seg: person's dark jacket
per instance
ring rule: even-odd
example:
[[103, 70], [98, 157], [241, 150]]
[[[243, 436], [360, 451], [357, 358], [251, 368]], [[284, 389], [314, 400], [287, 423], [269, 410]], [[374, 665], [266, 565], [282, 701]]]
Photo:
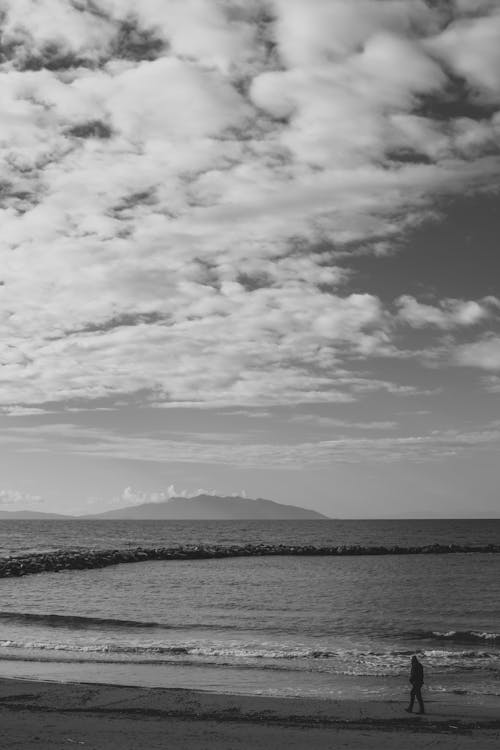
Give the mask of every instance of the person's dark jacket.
[[422, 665], [416, 660], [412, 662], [410, 676], [410, 683], [416, 687], [422, 686], [424, 682], [424, 674]]

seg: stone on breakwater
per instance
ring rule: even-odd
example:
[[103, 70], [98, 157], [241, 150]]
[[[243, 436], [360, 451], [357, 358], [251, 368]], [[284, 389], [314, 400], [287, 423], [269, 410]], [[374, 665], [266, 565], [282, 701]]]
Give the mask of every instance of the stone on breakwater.
[[168, 548], [163, 547], [147, 548], [99, 550], [59, 550], [49, 553], [35, 553], [28, 555], [0, 558], [0, 578], [15, 577], [44, 572], [56, 572], [68, 570], [96, 569], [118, 564], [158, 560], [176, 560], [222, 558], [278, 555], [283, 556], [333, 556], [439, 554], [472, 553], [500, 553], [500, 545], [494, 544], [480, 545], [434, 544], [417, 547], [381, 546], [365, 546], [353, 545], [349, 546], [277, 545], [261, 543], [257, 544], [233, 545], [229, 547], [217, 545], [187, 545]]

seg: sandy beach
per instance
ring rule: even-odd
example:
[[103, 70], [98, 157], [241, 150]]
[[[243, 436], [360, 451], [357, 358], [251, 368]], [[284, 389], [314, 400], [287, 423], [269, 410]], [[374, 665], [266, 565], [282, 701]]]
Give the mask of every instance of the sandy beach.
[[458, 700], [455, 704], [429, 701], [426, 716], [406, 715], [403, 702], [387, 701], [343, 701], [236, 696], [189, 690], [167, 689], [3, 679], [0, 683], [0, 699], [2, 748], [50, 750], [80, 746], [90, 750], [136, 750], [146, 748], [205, 749], [266, 748], [296, 750], [307, 747], [319, 750], [342, 748], [385, 748], [389, 750], [417, 745], [421, 748], [470, 749], [492, 750], [500, 745], [500, 715], [498, 708], [471, 706]]

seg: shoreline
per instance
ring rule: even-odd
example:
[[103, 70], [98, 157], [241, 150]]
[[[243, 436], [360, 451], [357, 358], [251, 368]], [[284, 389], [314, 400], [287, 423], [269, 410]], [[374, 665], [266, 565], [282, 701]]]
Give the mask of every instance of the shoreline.
[[410, 742], [408, 735], [419, 734], [419, 746], [464, 750], [479, 746], [484, 750], [497, 748], [500, 736], [500, 703], [490, 707], [472, 705], [460, 699], [452, 702], [427, 697], [427, 715], [405, 714], [405, 700], [360, 700], [313, 698], [294, 698], [228, 694], [184, 688], [143, 687], [83, 682], [54, 682], [1, 677], [0, 682], [0, 705], [3, 747], [27, 750], [79, 744], [87, 748], [136, 750], [137, 747], [160, 748], [166, 747], [229, 750], [233, 748], [273, 747], [277, 750], [298, 750], [308, 744], [318, 750], [329, 748], [386, 748], [396, 750]]
[[[212, 663], [197, 664], [178, 662], [132, 662], [72, 661], [48, 659], [34, 660], [28, 657], [6, 658], [3, 654], [0, 658], [0, 676], [5, 679], [53, 683], [125, 686], [129, 688], [190, 690], [194, 687], [204, 693], [270, 699], [336, 701], [346, 702], [405, 703], [409, 690], [406, 675], [351, 675], [322, 672], [256, 669], [247, 665], [228, 666]], [[476, 685], [469, 675], [467, 687], [463, 687], [463, 680], [445, 685], [442, 680], [430, 679], [425, 687], [424, 700], [437, 705], [453, 703], [461, 707], [487, 711], [500, 706], [500, 696], [493, 686], [489, 692], [482, 683], [485, 675], [475, 675]]]

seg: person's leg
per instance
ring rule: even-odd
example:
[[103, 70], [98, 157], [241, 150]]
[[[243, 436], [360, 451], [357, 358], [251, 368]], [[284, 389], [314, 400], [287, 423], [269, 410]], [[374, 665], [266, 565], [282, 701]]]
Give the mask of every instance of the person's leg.
[[425, 713], [424, 703], [422, 698], [421, 691], [421, 686], [419, 686], [415, 689], [415, 693], [418, 703], [419, 703], [420, 713]]
[[414, 686], [413, 686], [410, 693], [410, 700], [409, 705], [406, 711], [410, 713], [412, 712], [415, 699], [416, 695], [416, 690]]

